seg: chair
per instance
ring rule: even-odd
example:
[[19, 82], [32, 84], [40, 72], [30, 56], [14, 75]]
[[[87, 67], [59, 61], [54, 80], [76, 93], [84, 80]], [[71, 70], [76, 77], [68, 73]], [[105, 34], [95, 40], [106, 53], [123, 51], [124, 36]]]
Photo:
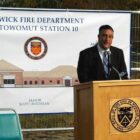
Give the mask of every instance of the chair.
[[0, 108], [0, 140], [23, 140], [23, 136], [21, 131], [20, 120], [19, 122], [19, 117], [15, 110], [10, 108]]

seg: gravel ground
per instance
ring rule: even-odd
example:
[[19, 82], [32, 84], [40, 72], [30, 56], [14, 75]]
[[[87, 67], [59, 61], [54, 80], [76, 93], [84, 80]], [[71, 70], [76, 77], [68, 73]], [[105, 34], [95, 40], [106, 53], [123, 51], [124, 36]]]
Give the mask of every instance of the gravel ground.
[[73, 130], [67, 130], [65, 131], [36, 131], [30, 132], [32, 131], [28, 132], [23, 132], [23, 134], [24, 140], [74, 140], [74, 134]]

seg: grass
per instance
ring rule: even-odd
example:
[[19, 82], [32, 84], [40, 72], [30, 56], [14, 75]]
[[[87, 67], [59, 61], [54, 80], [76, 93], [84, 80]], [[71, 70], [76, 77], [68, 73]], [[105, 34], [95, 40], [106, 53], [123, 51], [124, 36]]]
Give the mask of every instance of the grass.
[[73, 127], [74, 125], [74, 114], [72, 113], [67, 113], [65, 114], [36, 114], [20, 115], [21, 128], [22, 127], [24, 129], [28, 128], [32, 129], [30, 128], [50, 128], [65, 127]]

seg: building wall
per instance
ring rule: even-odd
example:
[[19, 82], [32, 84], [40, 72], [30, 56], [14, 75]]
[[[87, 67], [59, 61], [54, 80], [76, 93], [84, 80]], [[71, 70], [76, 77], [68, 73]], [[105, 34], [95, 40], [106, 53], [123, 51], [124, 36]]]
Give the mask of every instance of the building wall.
[[44, 77], [40, 78], [29, 77], [25, 77], [23, 78], [24, 84], [25, 85], [43, 85], [41, 86], [46, 85], [62, 85], [63, 83], [62, 82], [62, 78], [42, 78]]
[[4, 81], [4, 77], [5, 75], [8, 76], [12, 75], [15, 76], [15, 86], [17, 86], [21, 85], [19, 86], [23, 85], [23, 72], [17, 72], [19, 71], [15, 72], [0, 72], [0, 84], [3, 88]]
[[2, 75], [0, 73], [0, 88], [2, 84]]
[[[44, 77], [40, 78], [29, 77], [25, 77], [24, 76], [23, 81], [24, 86], [32, 86], [30, 85], [35, 86], [65, 86], [64, 79], [62, 78], [48, 78], [46, 77], [42, 78]], [[71, 80], [72, 84], [71, 86], [75, 85], [76, 84], [80, 82], [76, 79], [78, 78], [75, 78]]]

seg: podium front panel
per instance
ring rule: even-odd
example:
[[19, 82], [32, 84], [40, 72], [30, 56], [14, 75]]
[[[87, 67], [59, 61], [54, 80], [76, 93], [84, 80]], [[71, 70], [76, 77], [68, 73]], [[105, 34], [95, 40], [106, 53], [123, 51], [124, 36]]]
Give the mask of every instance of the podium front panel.
[[121, 81], [116, 80], [112, 81], [100, 81], [83, 84], [75, 86], [74, 98], [75, 128], [75, 140], [130, 140], [139, 140], [140, 138], [140, 81], [138, 80], [127, 80]]

